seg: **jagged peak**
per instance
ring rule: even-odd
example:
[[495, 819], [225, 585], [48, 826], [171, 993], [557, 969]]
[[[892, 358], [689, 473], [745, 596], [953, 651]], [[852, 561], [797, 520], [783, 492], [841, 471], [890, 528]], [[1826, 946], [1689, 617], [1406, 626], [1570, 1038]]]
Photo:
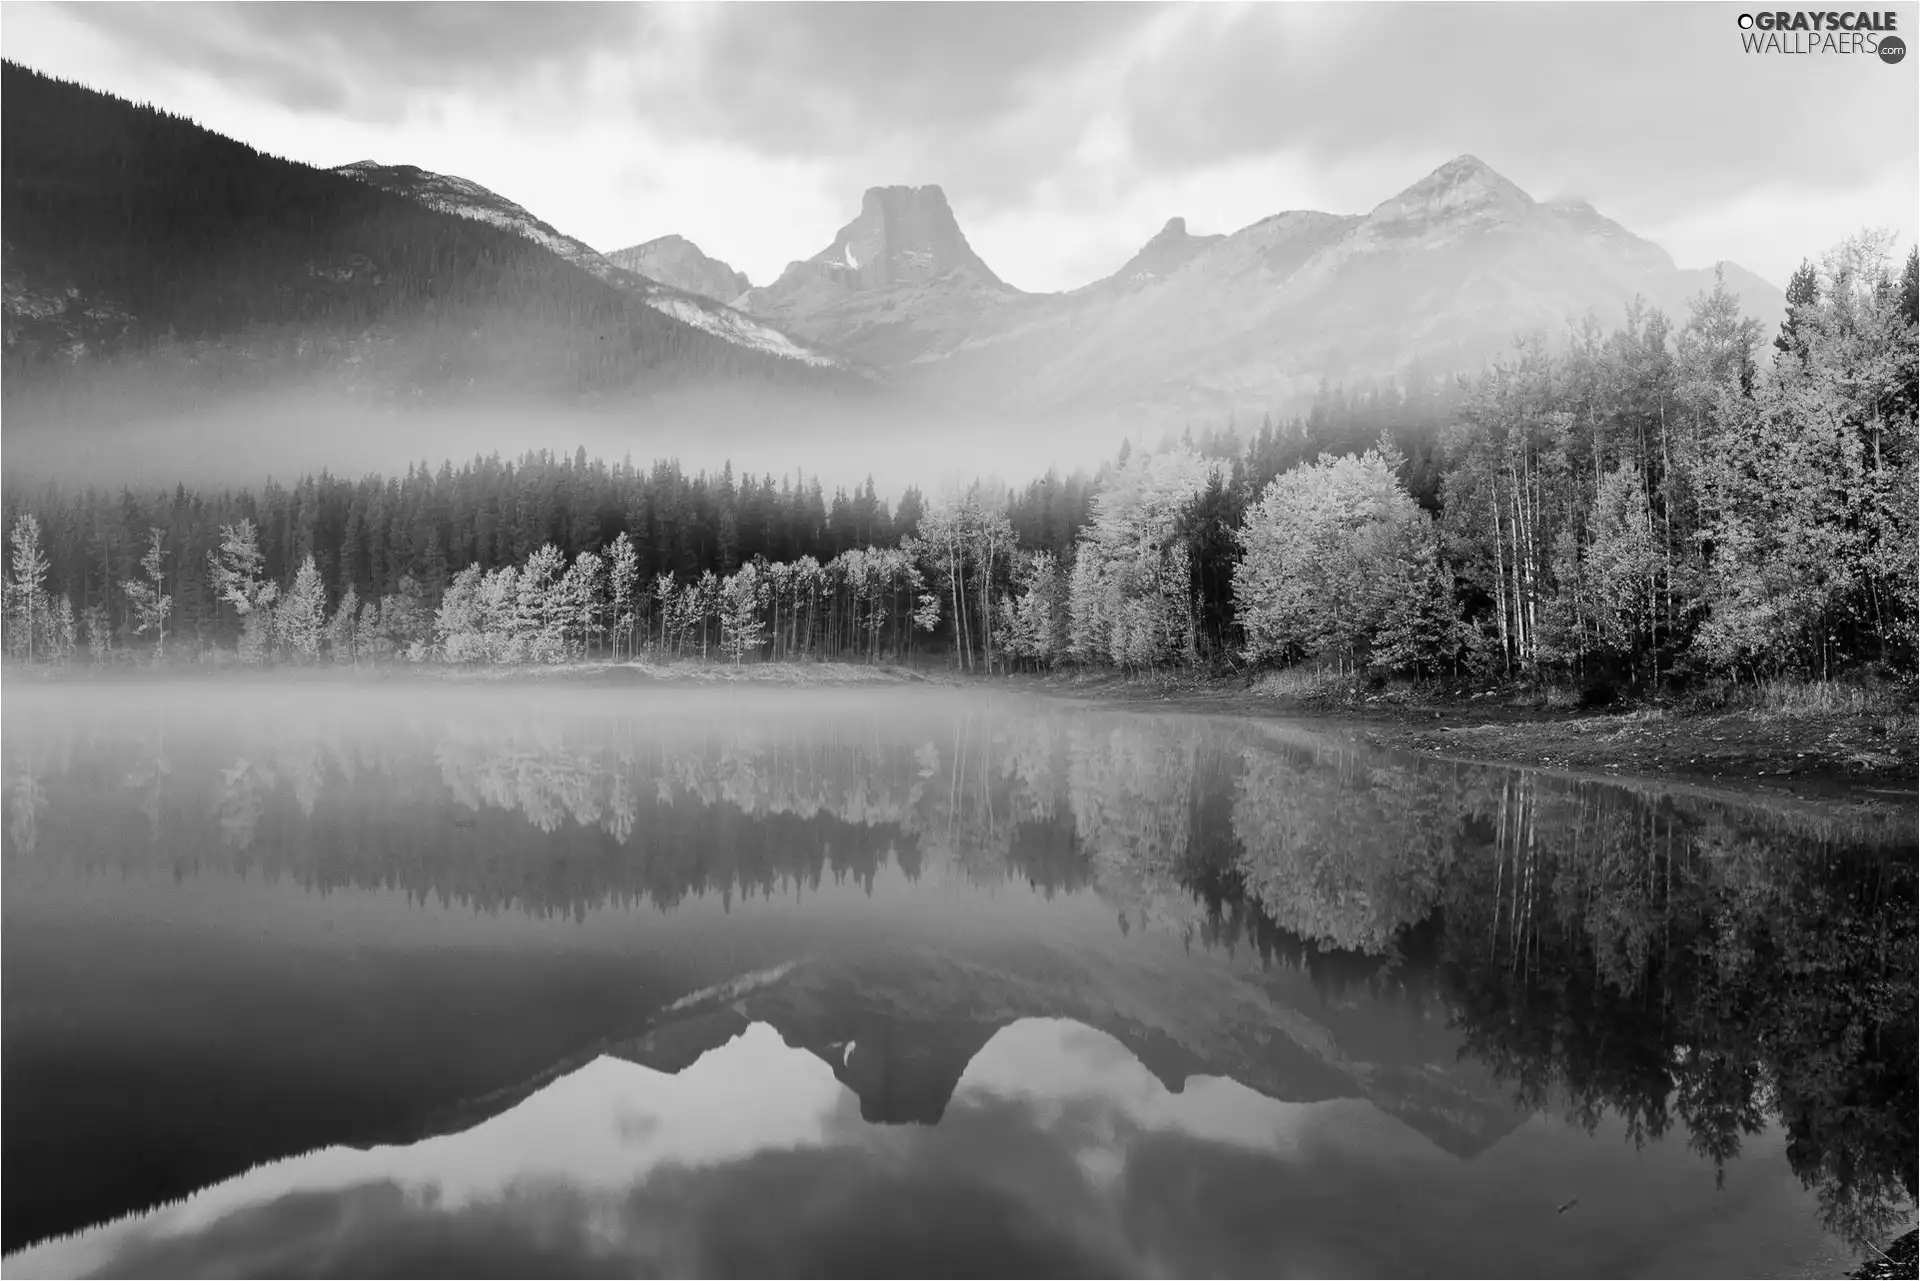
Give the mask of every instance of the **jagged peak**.
[[1461, 154], [1447, 161], [1375, 209], [1370, 217], [1378, 221], [1395, 221], [1447, 212], [1482, 212], [1500, 209], [1520, 210], [1536, 204], [1527, 193], [1470, 152]]
[[1472, 153], [1463, 153], [1442, 164], [1408, 190], [1439, 187], [1471, 187], [1515, 192], [1524, 195], [1519, 187]]
[[892, 184], [869, 187], [864, 193], [863, 202], [902, 199], [924, 200], [944, 205], [948, 203], [943, 188], [937, 184], [913, 185]]
[[994, 287], [1003, 284], [971, 248], [940, 185], [928, 184], [919, 186], [897, 185], [868, 187], [864, 192], [859, 215], [840, 229], [829, 246], [808, 260], [809, 268], [825, 270], [844, 283], [855, 283], [866, 288], [883, 287], [906, 281], [927, 281], [957, 272]]
[[1489, 174], [1495, 174], [1491, 167], [1473, 153], [1462, 153], [1444, 163], [1435, 170], [1436, 174], [1453, 173], [1483, 172]]

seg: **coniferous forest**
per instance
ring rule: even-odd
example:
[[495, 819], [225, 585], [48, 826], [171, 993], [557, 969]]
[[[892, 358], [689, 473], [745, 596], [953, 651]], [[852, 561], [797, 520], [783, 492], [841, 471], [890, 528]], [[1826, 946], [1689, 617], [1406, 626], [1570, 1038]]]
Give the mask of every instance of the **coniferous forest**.
[[508, 229], [448, 214], [342, 175], [259, 152], [158, 108], [138, 105], [7, 62], [0, 70], [0, 210], [5, 216], [8, 289], [27, 301], [9, 313], [5, 363], [7, 412], [25, 421], [67, 422], [121, 385], [146, 408], [199, 406], [248, 389], [322, 386], [389, 399], [483, 391], [598, 396], [718, 377], [732, 384], [847, 389], [846, 378], [725, 342], [674, 320]]
[[413, 467], [404, 478], [311, 476], [254, 491], [9, 491], [8, 654], [33, 661], [181, 661], [233, 652], [249, 662], [554, 662], [582, 656], [699, 655], [737, 662], [802, 656], [935, 661], [984, 672], [1076, 665], [1128, 669], [1312, 665], [1353, 675], [1585, 680], [1656, 689], [1700, 680], [1913, 672], [1915, 659], [1916, 257], [1891, 262], [1883, 240], [1865, 234], [1795, 275], [1786, 324], [1763, 335], [1724, 286], [1700, 297], [1681, 321], [1637, 308], [1609, 333], [1590, 318], [1559, 345], [1538, 337], [1471, 379], [1322, 393], [1310, 413], [1126, 447], [1095, 473], [885, 500], [868, 483], [827, 497], [819, 479], [715, 475], [546, 455]]

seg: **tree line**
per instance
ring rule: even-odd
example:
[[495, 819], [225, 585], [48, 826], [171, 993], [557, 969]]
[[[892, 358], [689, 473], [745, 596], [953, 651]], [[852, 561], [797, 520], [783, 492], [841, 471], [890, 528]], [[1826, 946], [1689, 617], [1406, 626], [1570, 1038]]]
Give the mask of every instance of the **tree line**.
[[1681, 326], [1636, 305], [1610, 334], [1588, 317], [1560, 350], [1535, 337], [1476, 377], [1352, 393], [1333, 388], [1311, 412], [1241, 438], [1236, 424], [1122, 451], [1095, 474], [1046, 475], [1020, 490], [982, 483], [929, 498], [909, 488], [891, 508], [869, 482], [828, 502], [817, 480], [684, 473], [671, 461], [645, 469], [540, 453], [350, 482], [323, 475], [253, 493], [9, 493], [8, 653], [16, 657], [231, 645], [251, 660], [385, 657], [502, 662], [663, 653], [747, 659], [834, 655], [882, 659], [936, 651], [958, 667], [989, 672], [1074, 664], [1131, 669], [1311, 664], [1349, 674], [1598, 679], [1649, 687], [1720, 675], [1829, 677], [1866, 666], [1911, 674], [1915, 657], [1916, 257], [1895, 271], [1884, 238], [1865, 234], [1795, 274], [1787, 319], [1770, 347], [1722, 283], [1696, 299]]

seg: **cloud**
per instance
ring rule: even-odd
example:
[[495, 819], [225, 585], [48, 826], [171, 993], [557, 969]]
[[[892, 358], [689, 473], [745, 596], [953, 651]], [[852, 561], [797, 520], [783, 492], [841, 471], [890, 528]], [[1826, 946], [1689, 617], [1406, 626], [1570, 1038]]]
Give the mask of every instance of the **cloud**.
[[1911, 157], [1916, 149], [1911, 77], [1892, 78], [1873, 56], [1762, 57], [1743, 51], [1736, 22], [1741, 5], [1387, 5], [1265, 6], [1211, 10], [1143, 57], [1127, 74], [1124, 104], [1133, 154], [1144, 169], [1163, 174], [1288, 151], [1323, 164], [1365, 155], [1442, 157], [1469, 150], [1539, 186], [1582, 186], [1610, 193], [1616, 209], [1726, 198], [1763, 185], [1856, 186], [1884, 171], [1889, 153]]
[[134, 4], [79, 4], [64, 6], [65, 12], [110, 40], [182, 72], [213, 77], [291, 110], [325, 112], [357, 119], [393, 120], [426, 96], [451, 90], [487, 92], [513, 88], [538, 76], [576, 71], [598, 51], [636, 41], [648, 26], [643, 13], [627, 5], [590, 3], [474, 4], [342, 3]]
[[1066, 4], [796, 4], [714, 6], [687, 35], [687, 48], [671, 68], [639, 79], [633, 100], [642, 114], [680, 132], [771, 158], [814, 160], [850, 174], [859, 185], [940, 180], [978, 201], [1018, 201], [1079, 142], [1093, 113], [1073, 92], [1087, 71], [1097, 72], [1162, 12], [1156, 4]]
[[[1471, 151], [1540, 198], [1573, 192], [1693, 266], [1728, 257], [1774, 279], [1867, 221], [1915, 235], [1911, 196], [1920, 137], [1912, 107], [1914, 57], [1890, 67], [1871, 56], [1756, 57], [1741, 48], [1737, 5], [794, 4], [13, 6], [6, 25], [9, 56], [188, 113], [257, 146], [326, 165], [369, 156], [470, 176], [602, 249], [679, 232], [763, 282], [828, 242], [870, 185], [940, 183], [979, 253], [1010, 283], [1039, 291], [1077, 286], [1121, 264], [1169, 215], [1187, 215], [1196, 230], [1230, 231], [1283, 208], [1365, 212], [1452, 155]], [[1910, 4], [1894, 6], [1903, 32], [1920, 16]]]

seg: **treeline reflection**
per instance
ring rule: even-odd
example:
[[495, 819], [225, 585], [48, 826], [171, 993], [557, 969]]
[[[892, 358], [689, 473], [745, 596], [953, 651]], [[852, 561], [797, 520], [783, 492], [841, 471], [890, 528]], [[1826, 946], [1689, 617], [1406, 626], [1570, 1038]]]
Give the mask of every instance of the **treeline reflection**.
[[1785, 1127], [1793, 1169], [1818, 1191], [1831, 1227], [1857, 1239], [1876, 1239], [1910, 1213], [1916, 1180], [1915, 868], [1911, 816], [1806, 814], [1664, 796], [1520, 771], [1401, 757], [1251, 722], [1067, 712], [744, 719], [662, 724], [595, 718], [396, 716], [377, 726], [318, 718], [201, 730], [158, 723], [40, 727], [6, 741], [7, 863], [287, 876], [312, 889], [379, 888], [484, 910], [577, 915], [607, 905], [671, 909], [691, 897], [768, 898], [898, 874], [1104, 897], [1122, 930], [1165, 929], [1202, 948], [1251, 949], [1264, 964], [1296, 966], [1342, 998], [1444, 1003], [1472, 1056], [1494, 1069], [1526, 1106], [1556, 1109], [1592, 1127], [1617, 1112], [1637, 1140], [1677, 1132], [1719, 1167], [1771, 1118]]

